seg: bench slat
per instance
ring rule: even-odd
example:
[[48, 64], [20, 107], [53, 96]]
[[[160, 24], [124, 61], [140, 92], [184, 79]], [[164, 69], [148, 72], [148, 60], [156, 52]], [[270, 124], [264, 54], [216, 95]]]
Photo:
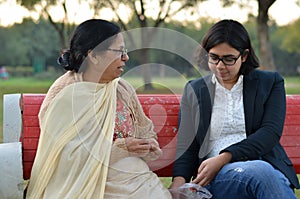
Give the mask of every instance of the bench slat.
[[36, 150], [34, 149], [30, 150], [27, 150], [23, 152], [23, 161], [26, 162], [31, 162], [31, 164], [34, 160], [36, 154]]
[[299, 125], [300, 123], [300, 114], [298, 115], [286, 115], [285, 124], [286, 125]]
[[24, 137], [22, 143], [23, 151], [26, 150], [36, 150], [38, 145], [38, 138], [32, 138], [26, 139], [26, 137]]
[[22, 100], [23, 104], [36, 104], [41, 105], [41, 104], [45, 97], [45, 94], [23, 94], [22, 96]]
[[300, 136], [298, 135], [290, 135], [288, 136], [282, 136], [280, 141], [282, 145], [283, 146], [287, 146], [300, 147]]
[[283, 134], [284, 136], [293, 135], [297, 135], [299, 136], [300, 129], [300, 125], [299, 124], [297, 125], [285, 125], [283, 130]]
[[33, 127], [27, 126], [29, 127], [24, 128], [23, 130], [22, 139], [25, 138], [39, 138], [40, 134], [40, 128], [35, 126]]
[[33, 116], [27, 115], [28, 116], [24, 115], [26, 116], [23, 115], [23, 121], [22, 119], [23, 124], [23, 128], [26, 127], [24, 128], [29, 127], [38, 127], [39, 125], [38, 117], [37, 116]]
[[39, 112], [40, 108], [40, 105], [36, 104], [25, 104], [27, 105], [23, 107], [23, 115], [33, 116], [37, 116]]
[[286, 101], [288, 105], [299, 105], [300, 97], [300, 95], [294, 94], [296, 95], [287, 95]]
[[299, 116], [300, 112], [300, 105], [292, 104], [290, 104], [286, 106], [286, 114], [290, 115], [295, 114], [297, 115], [298, 114]]
[[165, 136], [169, 136], [174, 137], [176, 134], [178, 130], [177, 127], [171, 126], [165, 126], [158, 125], [154, 126], [154, 131], [157, 132], [157, 133], [160, 137]]
[[291, 160], [293, 163], [294, 168], [297, 174], [299, 174], [300, 172], [300, 160], [299, 156], [296, 158], [291, 158]]
[[149, 111], [151, 112], [151, 115], [163, 115], [167, 114], [168, 116], [171, 115], [176, 115], [176, 117], [179, 110], [179, 109], [178, 105], [166, 105], [164, 106], [160, 105], [156, 105], [150, 104], [152, 105], [143, 105], [143, 111], [144, 111], [146, 115], [148, 115], [150, 114]]

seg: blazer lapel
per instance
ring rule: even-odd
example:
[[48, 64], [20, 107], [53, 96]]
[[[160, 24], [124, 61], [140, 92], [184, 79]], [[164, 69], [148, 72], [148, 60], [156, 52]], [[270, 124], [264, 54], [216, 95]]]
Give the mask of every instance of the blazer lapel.
[[212, 112], [212, 108], [214, 99], [215, 86], [212, 82], [211, 79], [211, 75], [204, 78], [204, 79], [206, 86], [202, 87], [201, 90], [201, 112], [200, 118], [201, 116], [203, 119], [203, 123], [204, 131], [208, 131], [207, 130], [210, 125], [211, 116]]
[[245, 75], [243, 83], [243, 100], [244, 104], [245, 120], [246, 132], [248, 136], [251, 133], [252, 129], [253, 115], [254, 117], [255, 101], [258, 83], [258, 79], [255, 74], [256, 74], [254, 70], [247, 75]]

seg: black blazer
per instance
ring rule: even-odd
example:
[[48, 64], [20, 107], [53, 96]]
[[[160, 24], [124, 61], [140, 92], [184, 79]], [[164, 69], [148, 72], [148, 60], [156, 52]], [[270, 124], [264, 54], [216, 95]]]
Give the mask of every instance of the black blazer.
[[[286, 109], [286, 97], [283, 78], [276, 72], [270, 72], [257, 70], [253, 70], [249, 74], [244, 76], [243, 83], [243, 97], [245, 117], [246, 132], [247, 138], [224, 149], [232, 154], [232, 162], [252, 160], [263, 160], [270, 163], [274, 167], [282, 172], [290, 181], [293, 188], [300, 188], [297, 176], [291, 162], [285, 152], [279, 141], [282, 134], [284, 124]], [[176, 156], [173, 171], [173, 177], [180, 176], [184, 177], [188, 183], [207, 154], [208, 132], [211, 117], [215, 86], [211, 80], [211, 75], [194, 80], [190, 81], [186, 84], [182, 98], [180, 107], [178, 139], [177, 143]]]

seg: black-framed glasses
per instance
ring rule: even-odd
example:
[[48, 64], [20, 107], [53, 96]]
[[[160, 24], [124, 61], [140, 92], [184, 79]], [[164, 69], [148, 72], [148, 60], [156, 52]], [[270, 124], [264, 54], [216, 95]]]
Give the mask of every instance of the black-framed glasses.
[[124, 59], [125, 57], [126, 54], [127, 56], [127, 49], [121, 49], [123, 50], [119, 49], [113, 49], [109, 48], [106, 50], [110, 51], [119, 52], [121, 53], [121, 59]]
[[241, 52], [238, 57], [236, 57], [232, 55], [231, 55], [220, 57], [217, 55], [212, 53], [208, 53], [208, 62], [211, 64], [217, 65], [220, 61], [222, 61], [224, 65], [229, 66], [230, 66], [234, 65], [241, 55]]

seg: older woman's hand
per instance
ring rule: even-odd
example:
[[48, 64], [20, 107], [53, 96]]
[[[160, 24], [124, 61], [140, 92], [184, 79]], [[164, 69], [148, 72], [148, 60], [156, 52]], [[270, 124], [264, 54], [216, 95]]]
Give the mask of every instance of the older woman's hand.
[[125, 139], [125, 141], [127, 148], [128, 151], [131, 156], [143, 157], [147, 155], [152, 149], [151, 141], [148, 139], [143, 139], [137, 138], [129, 137]]
[[156, 159], [162, 155], [162, 151], [156, 139], [152, 138], [149, 138], [150, 146], [151, 144], [150, 153], [145, 157], [142, 158], [146, 161], [151, 161]]

